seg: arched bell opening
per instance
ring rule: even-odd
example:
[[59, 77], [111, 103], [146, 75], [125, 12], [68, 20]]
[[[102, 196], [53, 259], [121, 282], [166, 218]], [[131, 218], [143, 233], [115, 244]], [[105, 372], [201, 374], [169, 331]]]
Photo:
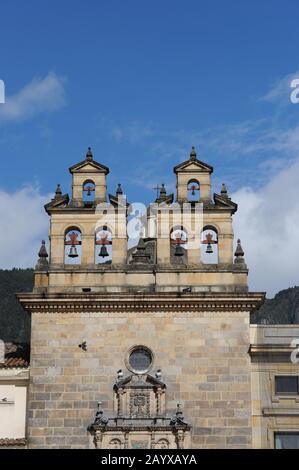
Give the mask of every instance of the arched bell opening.
[[96, 229], [95, 240], [95, 264], [112, 264], [112, 233], [109, 227], [104, 226]]
[[187, 198], [189, 202], [198, 202], [200, 199], [200, 183], [195, 179], [190, 179], [187, 185]]
[[212, 226], [205, 226], [202, 231], [201, 236], [201, 262], [205, 264], [218, 264], [218, 232], [216, 228]]
[[95, 199], [95, 183], [91, 180], [86, 180], [83, 185], [82, 194], [82, 198], [85, 205], [91, 205], [94, 203]]
[[75, 227], [71, 227], [65, 231], [64, 246], [64, 260], [65, 264], [72, 265], [76, 265], [81, 264], [82, 250], [82, 241], [81, 232], [79, 228]]
[[170, 236], [170, 259], [172, 264], [187, 264], [188, 234], [187, 230], [182, 226], [176, 226], [171, 229]]

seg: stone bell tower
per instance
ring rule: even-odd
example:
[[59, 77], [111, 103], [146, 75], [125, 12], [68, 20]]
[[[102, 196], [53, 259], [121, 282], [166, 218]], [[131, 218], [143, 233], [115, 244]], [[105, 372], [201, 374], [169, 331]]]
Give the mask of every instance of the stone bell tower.
[[94, 185], [95, 197], [94, 199], [96, 203], [106, 202], [106, 192], [107, 188], [106, 181], [106, 176], [109, 172], [109, 168], [94, 161], [90, 146], [89, 147], [84, 160], [72, 166], [69, 170], [72, 175], [72, 205], [74, 206], [83, 207], [84, 205], [82, 190], [86, 184], [91, 183]]
[[200, 195], [199, 199], [205, 201], [210, 201], [211, 197], [211, 182], [210, 178], [213, 171], [213, 168], [209, 165], [198, 160], [194, 146], [192, 148], [189, 159], [173, 168], [177, 178], [176, 189], [177, 187], [177, 200], [182, 203], [188, 201], [188, 187], [193, 184], [195, 184], [193, 191], [200, 189]]
[[194, 147], [186, 161], [175, 166], [176, 194], [168, 194], [165, 185], [161, 184], [159, 197], [148, 207], [143, 221], [139, 219], [141, 236], [134, 248], [128, 248], [127, 221], [132, 218], [131, 208], [119, 183], [115, 194], [107, 194], [108, 167], [95, 161], [90, 148], [84, 160], [70, 168], [72, 179], [72, 195], [63, 194], [59, 184], [52, 200], [45, 206], [50, 222], [48, 251], [43, 240], [35, 272], [35, 285], [32, 293], [19, 294], [19, 301], [32, 316], [31, 361], [28, 425], [29, 446], [36, 448], [218, 448], [251, 448], [251, 409], [249, 341], [249, 315], [263, 302], [264, 294], [248, 292], [247, 279], [248, 271], [240, 241], [234, 246], [232, 218], [237, 209], [224, 184], [219, 193], [211, 193], [212, 167], [198, 159]]

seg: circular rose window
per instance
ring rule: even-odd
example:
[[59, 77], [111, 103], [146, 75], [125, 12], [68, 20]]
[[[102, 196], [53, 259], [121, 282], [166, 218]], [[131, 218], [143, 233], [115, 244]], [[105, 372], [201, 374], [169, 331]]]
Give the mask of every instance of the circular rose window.
[[127, 358], [127, 366], [130, 371], [137, 373], [144, 373], [148, 372], [152, 365], [153, 359], [153, 355], [149, 348], [142, 346], [134, 346], [129, 352]]

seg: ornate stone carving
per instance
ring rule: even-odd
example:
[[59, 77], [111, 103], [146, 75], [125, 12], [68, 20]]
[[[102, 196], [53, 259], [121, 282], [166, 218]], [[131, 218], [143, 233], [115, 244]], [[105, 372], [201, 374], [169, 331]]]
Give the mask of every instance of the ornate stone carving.
[[155, 448], [158, 449], [169, 449], [169, 441], [167, 439], [161, 438], [163, 439], [159, 439], [157, 443], [155, 444]]
[[120, 439], [114, 438], [113, 440], [112, 438], [109, 444], [109, 448], [112, 449], [121, 449], [122, 447], [122, 445]]
[[144, 392], [143, 394], [141, 390], [139, 391], [134, 392], [136, 393], [131, 393], [130, 398], [130, 417], [135, 418], [151, 417], [150, 416], [150, 397], [148, 392]]
[[107, 418], [100, 408], [100, 402], [93, 422], [88, 429], [94, 437], [95, 448], [151, 448], [168, 449], [183, 448], [185, 439], [190, 440], [190, 427], [185, 420], [180, 404], [178, 404], [176, 414], [171, 418], [167, 416], [165, 398], [166, 385], [160, 380], [161, 374], [158, 374], [159, 379], [148, 374], [131, 374], [124, 378], [122, 373], [118, 375], [114, 388], [114, 398], [116, 416]]

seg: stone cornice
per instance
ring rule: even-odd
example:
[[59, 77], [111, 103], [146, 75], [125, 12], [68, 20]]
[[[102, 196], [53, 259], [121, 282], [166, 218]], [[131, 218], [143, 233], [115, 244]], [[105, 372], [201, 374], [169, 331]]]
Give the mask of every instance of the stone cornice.
[[[150, 264], [138, 266], [139, 265], [119, 264], [120, 265], [112, 264], [102, 265], [100, 264], [96, 265], [92, 264], [88, 265], [80, 265], [50, 264], [46, 272], [50, 274], [63, 272], [63, 274], [70, 273], [104, 273], [108, 272], [119, 273], [140, 273], [138, 272], [155, 274], [164, 273], [209, 273], [248, 273], [248, 269], [241, 266], [237, 266], [234, 264], [223, 264], [206, 264], [172, 265], [170, 264], [166, 265]], [[43, 273], [46, 271], [43, 271], [36, 269], [35, 273]]]
[[251, 344], [249, 349], [249, 353], [252, 357], [255, 356], [271, 356], [276, 355], [283, 356], [281, 355], [289, 356], [293, 350], [293, 348], [288, 344], [270, 343], [272, 344]]
[[296, 407], [292, 408], [278, 408], [274, 407], [270, 408], [266, 408], [266, 407], [262, 409], [263, 416], [299, 416], [299, 410], [297, 405]]
[[189, 424], [179, 426], [163, 425], [148, 424], [140, 425], [125, 425], [103, 426], [93, 425], [93, 424], [88, 428], [91, 433], [99, 431], [104, 433], [107, 432], [114, 432], [118, 431], [124, 433], [124, 434], [132, 432], [141, 431], [157, 431], [155, 432], [163, 431], [176, 432], [180, 430], [185, 431], [190, 431], [191, 427]]
[[29, 367], [25, 369], [15, 368], [0, 368], [0, 381], [5, 380], [3, 381], [11, 380], [15, 381], [15, 380], [28, 382], [29, 380]]
[[155, 293], [151, 294], [109, 293], [102, 294], [96, 293], [63, 293], [59, 294], [51, 293], [25, 293], [16, 295], [24, 309], [31, 312], [41, 313], [104, 312], [155, 312], [159, 311], [170, 312], [233, 311], [246, 311], [251, 312], [257, 309], [263, 302], [265, 297], [265, 293], [246, 293], [242, 294], [218, 293]]

